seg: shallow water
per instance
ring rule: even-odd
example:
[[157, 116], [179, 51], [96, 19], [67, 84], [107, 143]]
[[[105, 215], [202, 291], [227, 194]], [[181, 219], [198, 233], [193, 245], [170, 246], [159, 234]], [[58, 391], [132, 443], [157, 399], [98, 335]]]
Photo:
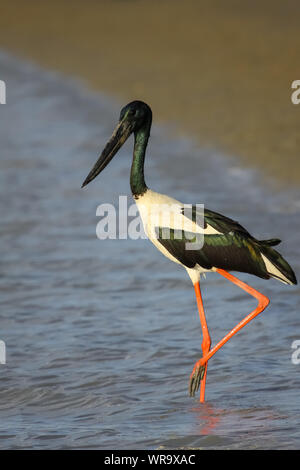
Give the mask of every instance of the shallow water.
[[[82, 84], [0, 53], [1, 78], [7, 83], [7, 105], [0, 105], [1, 175], [1, 270], [0, 281], [1, 303], [0, 338], [6, 343], [7, 363], [0, 366], [0, 448], [73, 448], [118, 449], [193, 448], [235, 449], [298, 448], [300, 443], [300, 366], [291, 362], [293, 340], [300, 340], [299, 288], [286, 286], [274, 280], [268, 282], [245, 275], [240, 276], [271, 298], [270, 307], [226, 345], [209, 363], [207, 386], [207, 402], [203, 405], [188, 397], [188, 378], [195, 362], [201, 355], [201, 332], [192, 286], [184, 270], [163, 257], [147, 240], [98, 240], [95, 233], [97, 221], [96, 207], [103, 202], [118, 204], [118, 194], [129, 195], [129, 170], [132, 141], [128, 142], [103, 175], [82, 191], [80, 187], [117, 121], [120, 105], [104, 96], [87, 91]], [[187, 203], [202, 203], [237, 220], [259, 238], [278, 237], [284, 240], [281, 251], [299, 273], [298, 237], [299, 231], [300, 191], [294, 190], [279, 193], [264, 183], [256, 173], [241, 169], [237, 161], [219, 155], [211, 149], [200, 149], [188, 140], [167, 138], [165, 130], [154, 126], [146, 166], [147, 183], [155, 190], [169, 194]], [[201, 285], [213, 344], [255, 306], [254, 301], [225, 280], [211, 273]]]

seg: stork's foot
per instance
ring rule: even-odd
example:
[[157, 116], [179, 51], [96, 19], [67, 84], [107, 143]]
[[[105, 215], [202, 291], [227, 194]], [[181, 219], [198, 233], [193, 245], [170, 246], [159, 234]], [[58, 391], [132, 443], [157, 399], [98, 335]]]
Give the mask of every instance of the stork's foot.
[[200, 383], [204, 376], [207, 365], [207, 364], [200, 366], [197, 362], [190, 377], [189, 388], [189, 393], [190, 397], [194, 397], [196, 392], [199, 390]]

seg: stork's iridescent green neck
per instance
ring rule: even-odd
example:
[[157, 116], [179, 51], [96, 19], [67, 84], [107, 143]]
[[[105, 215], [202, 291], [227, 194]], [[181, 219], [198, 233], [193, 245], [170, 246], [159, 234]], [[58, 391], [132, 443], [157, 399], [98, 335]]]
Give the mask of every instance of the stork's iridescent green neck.
[[135, 137], [133, 154], [133, 158], [131, 167], [130, 180], [130, 185], [132, 193], [135, 199], [139, 198], [142, 195], [148, 190], [147, 186], [145, 182], [144, 175], [144, 164], [147, 145], [150, 133], [151, 125], [151, 116], [140, 129], [135, 133]]

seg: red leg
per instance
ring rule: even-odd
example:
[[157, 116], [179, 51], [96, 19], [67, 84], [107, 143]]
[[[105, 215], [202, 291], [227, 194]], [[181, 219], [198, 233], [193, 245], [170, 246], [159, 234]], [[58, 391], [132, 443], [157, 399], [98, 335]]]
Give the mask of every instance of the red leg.
[[[203, 338], [202, 343], [202, 348], [203, 356], [207, 355], [210, 349], [211, 341], [207, 325], [203, 304], [199, 282], [194, 285], [194, 286], [199, 314], [202, 330], [202, 334]], [[205, 390], [207, 370], [207, 361], [204, 367], [204, 371], [202, 368], [202, 376], [200, 390], [200, 402], [204, 402], [205, 396]]]
[[209, 359], [231, 338], [242, 328], [247, 324], [260, 313], [265, 310], [269, 303], [269, 299], [265, 296], [237, 278], [231, 274], [226, 271], [221, 269], [217, 269], [217, 272], [228, 279], [254, 297], [258, 300], [258, 304], [257, 308], [248, 315], [240, 322], [221, 340], [198, 361], [195, 365], [193, 371], [191, 375], [191, 381], [194, 380], [198, 385], [199, 377], [198, 379], [199, 373], [203, 374], [203, 366], [206, 366]]

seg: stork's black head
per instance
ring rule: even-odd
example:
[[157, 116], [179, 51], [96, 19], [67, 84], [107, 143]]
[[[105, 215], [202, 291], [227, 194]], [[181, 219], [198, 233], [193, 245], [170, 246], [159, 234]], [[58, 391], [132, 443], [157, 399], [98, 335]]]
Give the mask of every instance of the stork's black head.
[[141, 101], [133, 101], [122, 108], [120, 115], [119, 122], [112, 135], [99, 158], [82, 185], [82, 187], [86, 185], [94, 179], [107, 165], [132, 133], [136, 133], [146, 124], [151, 125], [152, 119], [152, 112], [150, 107], [145, 103]]
[[152, 112], [150, 107], [145, 103], [141, 101], [136, 100], [131, 102], [122, 108], [120, 115], [119, 122], [123, 121], [124, 119], [130, 122], [132, 126], [132, 132], [136, 132], [142, 127], [145, 122], [152, 121]]

